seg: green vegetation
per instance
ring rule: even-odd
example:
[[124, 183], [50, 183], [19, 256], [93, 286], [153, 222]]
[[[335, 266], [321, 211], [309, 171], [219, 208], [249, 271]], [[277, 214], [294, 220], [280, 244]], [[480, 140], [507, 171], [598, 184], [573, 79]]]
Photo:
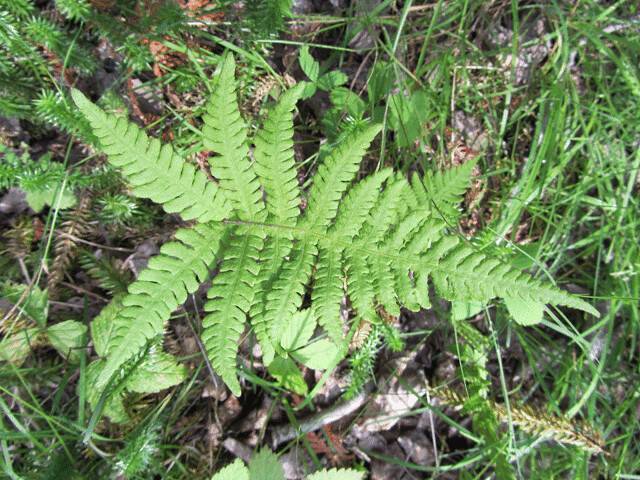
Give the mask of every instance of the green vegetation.
[[334, 2], [163, 0], [61, 0], [40, 2], [0, 0], [0, 469], [6, 478], [216, 478], [635, 478], [640, 470], [638, 349], [640, 288], [639, 19], [631, 2], [406, 1]]

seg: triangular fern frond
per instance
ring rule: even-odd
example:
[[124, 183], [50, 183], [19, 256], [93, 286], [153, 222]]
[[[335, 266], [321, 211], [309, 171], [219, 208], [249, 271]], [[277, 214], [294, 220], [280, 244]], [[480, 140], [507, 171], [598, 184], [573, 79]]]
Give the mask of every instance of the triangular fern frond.
[[[236, 396], [241, 393], [236, 364], [239, 341], [249, 317], [267, 366], [280, 354], [292, 365], [302, 357], [325, 369], [328, 361], [297, 354], [308, 348], [331, 352], [347, 352], [343, 332], [345, 328], [341, 307], [346, 294], [358, 321], [375, 326], [379, 315], [399, 316], [403, 307], [414, 311], [430, 307], [429, 281], [446, 300], [484, 302], [500, 297], [507, 300], [509, 311], [534, 311], [535, 315], [520, 315], [520, 324], [538, 322], [545, 304], [570, 306], [598, 315], [589, 304], [514, 268], [453, 233], [459, 204], [475, 162], [468, 162], [448, 173], [428, 173], [425, 178], [410, 181], [386, 168], [353, 184], [364, 156], [379, 131], [380, 125], [361, 126], [345, 136], [324, 158], [312, 180], [305, 212], [300, 214], [300, 193], [293, 151], [293, 111], [304, 87], [299, 85], [283, 94], [254, 140], [253, 162], [247, 130], [237, 105], [234, 59], [229, 53], [222, 61], [204, 120], [204, 146], [218, 154], [210, 159], [212, 173], [220, 183], [208, 182], [205, 175], [124, 119], [107, 115], [77, 92], [72, 95], [83, 113], [87, 116], [111, 163], [119, 167], [136, 194], [163, 204], [166, 210], [197, 221], [193, 228], [180, 230], [128, 290], [109, 330], [95, 329], [94, 335], [108, 335], [108, 341], [93, 341], [103, 358], [97, 385], [104, 387], [124, 366], [138, 360], [155, 338], [160, 336], [170, 315], [219, 263], [219, 272], [213, 277], [205, 309], [202, 340], [214, 368]], [[312, 339], [295, 354], [282, 346], [281, 337], [302, 307], [309, 286], [311, 291], [310, 311], [333, 341]]]

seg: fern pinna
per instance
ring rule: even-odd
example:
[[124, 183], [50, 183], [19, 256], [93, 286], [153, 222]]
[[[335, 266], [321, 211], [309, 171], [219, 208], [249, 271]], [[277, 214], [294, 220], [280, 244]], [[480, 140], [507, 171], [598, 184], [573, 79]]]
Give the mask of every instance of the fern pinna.
[[[201, 337], [212, 365], [236, 396], [241, 393], [236, 364], [238, 344], [248, 318], [262, 350], [265, 366], [277, 361], [296, 359], [316, 368], [327, 367], [327, 361], [317, 361], [323, 354], [339, 358], [346, 342], [340, 307], [346, 294], [355, 312], [355, 321], [376, 322], [381, 309], [392, 315], [400, 315], [400, 306], [412, 310], [429, 307], [429, 278], [440, 296], [448, 300], [487, 302], [497, 296], [506, 299], [507, 306], [524, 324], [536, 321], [545, 304], [569, 306], [597, 314], [588, 303], [517, 270], [507, 263], [480, 251], [450, 230], [473, 165], [469, 163], [444, 173], [432, 173], [409, 180], [385, 168], [354, 184], [362, 159], [381, 127], [373, 124], [349, 134], [326, 157], [315, 173], [307, 198], [307, 207], [301, 212], [301, 197], [293, 151], [293, 110], [305, 87], [301, 83], [283, 93], [254, 139], [248, 140], [248, 129], [238, 109], [233, 55], [228, 55], [222, 60], [204, 118], [203, 137], [205, 147], [218, 154], [210, 159], [213, 181], [178, 155], [170, 145], [163, 145], [123, 118], [108, 115], [75, 90], [72, 97], [89, 121], [111, 163], [120, 168], [135, 194], [161, 204], [164, 209], [196, 224], [179, 230], [130, 287], [114, 317], [95, 387], [101, 390], [161, 337], [171, 313], [219, 266], [207, 295]], [[283, 334], [297, 328], [302, 340], [282, 342]], [[300, 315], [303, 298], [309, 289], [312, 303], [306, 314]], [[311, 340], [317, 322], [326, 333]]]

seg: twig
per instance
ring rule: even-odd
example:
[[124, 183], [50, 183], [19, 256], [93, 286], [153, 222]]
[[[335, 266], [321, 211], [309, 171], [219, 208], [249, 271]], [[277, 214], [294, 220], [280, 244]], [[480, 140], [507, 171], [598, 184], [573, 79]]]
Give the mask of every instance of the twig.
[[285, 425], [275, 428], [271, 436], [270, 443], [274, 449], [283, 443], [292, 440], [298, 436], [318, 430], [325, 426], [335, 422], [353, 413], [365, 404], [369, 396], [371, 389], [371, 385], [368, 385], [362, 392], [352, 399], [342, 402], [322, 412], [310, 416], [302, 420], [297, 428], [290, 424]]

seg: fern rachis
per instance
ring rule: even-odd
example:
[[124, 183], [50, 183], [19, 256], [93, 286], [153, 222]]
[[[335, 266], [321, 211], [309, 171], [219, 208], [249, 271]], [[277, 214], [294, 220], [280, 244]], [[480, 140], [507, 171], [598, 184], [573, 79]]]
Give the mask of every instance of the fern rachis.
[[[428, 173], [426, 182], [414, 177], [410, 182], [386, 168], [351, 186], [359, 172], [361, 160], [380, 129], [376, 124], [350, 133], [319, 165], [308, 195], [308, 208], [300, 214], [300, 195], [293, 152], [293, 111], [305, 85], [299, 85], [283, 94], [253, 141], [249, 139], [247, 128], [238, 109], [232, 55], [224, 57], [204, 120], [204, 145], [218, 154], [209, 160], [216, 183], [186, 162], [169, 146], [164, 146], [124, 120], [107, 115], [76, 91], [72, 94], [81, 111], [87, 116], [111, 163], [120, 168], [136, 194], [158, 202], [169, 212], [179, 213], [186, 220], [195, 220], [197, 225], [179, 231], [177, 242], [170, 242], [132, 285], [115, 320], [116, 327], [98, 383], [102, 386], [161, 333], [172, 311], [208, 277], [215, 264], [221, 265], [208, 293], [202, 338], [213, 367], [236, 395], [240, 394], [236, 365], [237, 343], [249, 318], [267, 365], [278, 355], [287, 357], [279, 341], [283, 331], [302, 304], [304, 293], [311, 287], [312, 310], [334, 344], [344, 342], [340, 305], [346, 292], [361, 319], [375, 323], [378, 304], [394, 316], [403, 308], [429, 308], [428, 279], [432, 280], [438, 293], [446, 299], [487, 302], [498, 296], [531, 305], [564, 305], [595, 313], [591, 305], [553, 286], [544, 284], [448, 233], [448, 220], [454, 217], [462, 192], [459, 184], [469, 176], [471, 168], [465, 165], [447, 173]], [[248, 156], [253, 143], [255, 162]]]

